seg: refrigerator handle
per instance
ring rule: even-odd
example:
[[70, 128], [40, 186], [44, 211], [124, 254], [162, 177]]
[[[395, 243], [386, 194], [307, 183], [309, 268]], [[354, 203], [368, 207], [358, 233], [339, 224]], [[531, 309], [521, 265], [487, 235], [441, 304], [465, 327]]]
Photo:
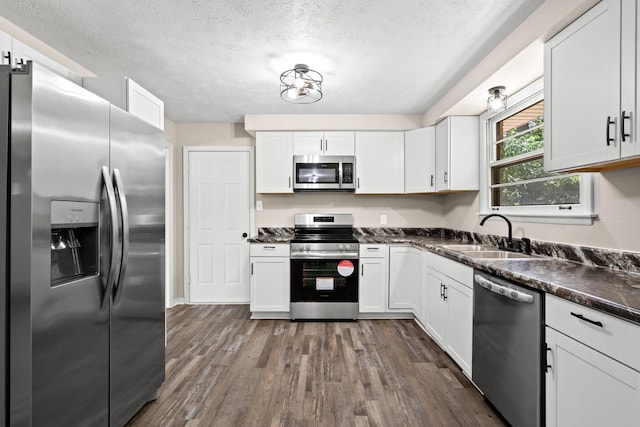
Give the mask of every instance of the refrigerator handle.
[[128, 205], [127, 204], [126, 196], [119, 169], [114, 168], [113, 173], [115, 192], [118, 198], [120, 210], [122, 229], [122, 247], [120, 267], [117, 282], [115, 285], [114, 296], [114, 305], [118, 305], [122, 295], [124, 279], [128, 265], [129, 239]]
[[108, 302], [110, 298], [116, 277], [118, 248], [117, 243], [118, 232], [117, 209], [115, 193], [110, 176], [109, 168], [106, 166], [102, 166], [102, 177], [107, 195], [111, 230], [110, 231], [110, 253], [110, 264], [101, 305], [101, 310], [108, 306]]

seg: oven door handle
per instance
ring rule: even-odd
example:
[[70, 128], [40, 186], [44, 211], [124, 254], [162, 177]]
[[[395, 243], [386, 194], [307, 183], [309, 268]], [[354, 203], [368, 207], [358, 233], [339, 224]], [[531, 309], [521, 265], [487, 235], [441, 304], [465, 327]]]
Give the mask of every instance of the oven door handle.
[[339, 253], [333, 252], [329, 253], [323, 252], [306, 252], [298, 253], [294, 252], [290, 254], [290, 259], [358, 259], [360, 253], [356, 252], [343, 252]]
[[501, 295], [518, 302], [526, 303], [530, 304], [534, 302], [534, 297], [524, 292], [519, 291], [508, 287], [497, 284], [483, 277], [478, 275], [474, 275], [474, 279], [476, 284], [489, 291], [496, 294]]

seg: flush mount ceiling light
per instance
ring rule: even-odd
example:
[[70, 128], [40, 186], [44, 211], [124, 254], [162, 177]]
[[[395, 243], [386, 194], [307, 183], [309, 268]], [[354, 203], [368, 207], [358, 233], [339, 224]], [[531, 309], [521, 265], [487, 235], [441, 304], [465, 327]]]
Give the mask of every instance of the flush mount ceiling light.
[[488, 90], [490, 95], [487, 101], [487, 108], [492, 111], [497, 113], [506, 109], [506, 102], [507, 96], [504, 92], [506, 88], [503, 86], [497, 86]]
[[288, 70], [282, 73], [280, 77], [280, 95], [282, 99], [288, 102], [300, 104], [307, 104], [319, 101], [322, 97], [322, 86], [323, 78], [321, 74], [314, 70], [310, 70], [306, 64], [296, 64], [293, 69]]

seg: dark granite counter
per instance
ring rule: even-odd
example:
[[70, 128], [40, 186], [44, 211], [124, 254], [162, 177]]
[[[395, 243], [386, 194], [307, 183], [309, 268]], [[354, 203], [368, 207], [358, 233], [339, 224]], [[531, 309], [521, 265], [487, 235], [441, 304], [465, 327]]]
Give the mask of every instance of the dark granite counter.
[[[357, 229], [358, 235], [361, 244], [408, 244], [446, 257], [495, 275], [560, 297], [640, 324], [640, 277], [637, 260], [640, 254], [558, 245], [546, 242], [531, 242], [535, 257], [524, 259], [484, 259], [465, 256], [463, 252], [447, 250], [443, 245], [457, 243], [476, 243], [496, 245], [498, 236], [460, 236], [460, 232], [438, 229], [404, 229], [400, 230], [388, 229]], [[293, 229], [275, 229], [277, 232], [262, 233], [248, 240], [252, 243], [287, 243], [293, 235]], [[609, 268], [618, 266], [629, 267], [623, 269]], [[596, 265], [599, 260], [606, 266]]]

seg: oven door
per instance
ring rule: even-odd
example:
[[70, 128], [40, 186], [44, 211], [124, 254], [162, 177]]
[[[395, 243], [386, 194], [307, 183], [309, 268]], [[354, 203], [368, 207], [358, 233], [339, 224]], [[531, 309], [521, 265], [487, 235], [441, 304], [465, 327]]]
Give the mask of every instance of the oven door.
[[291, 302], [358, 302], [358, 279], [359, 263], [358, 259], [335, 257], [337, 258], [291, 258]]

